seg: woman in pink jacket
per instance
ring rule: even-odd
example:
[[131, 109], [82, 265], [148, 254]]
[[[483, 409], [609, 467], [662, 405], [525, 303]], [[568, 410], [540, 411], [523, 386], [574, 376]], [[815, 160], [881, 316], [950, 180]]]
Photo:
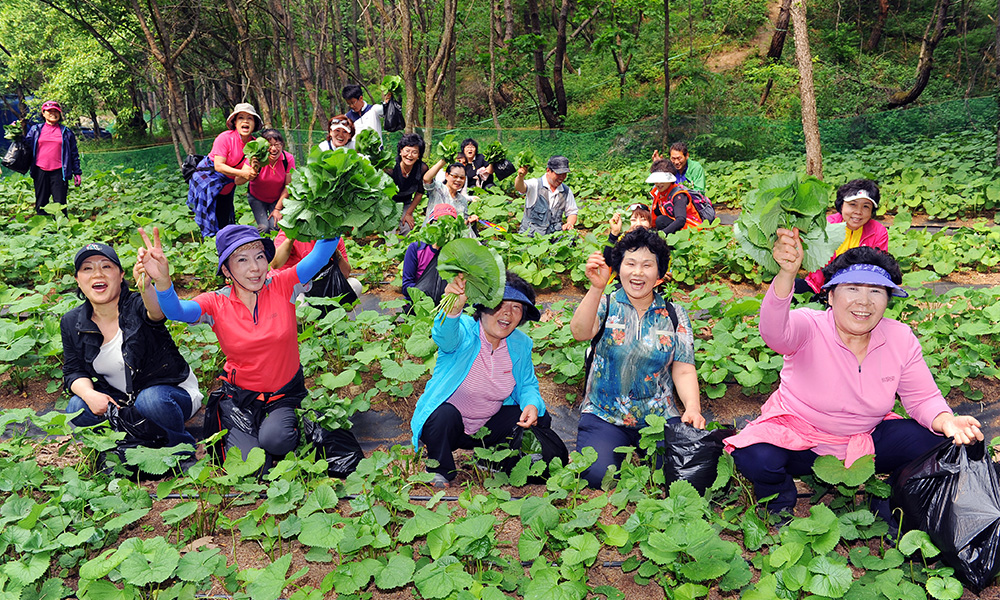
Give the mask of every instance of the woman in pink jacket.
[[[835, 213], [826, 217], [829, 223], [846, 223], [846, 238], [830, 261], [852, 248], [865, 247], [877, 248], [888, 253], [888, 233], [885, 227], [873, 218], [878, 208], [880, 197], [880, 190], [874, 181], [867, 179], [854, 179], [838, 188], [835, 201]], [[820, 293], [825, 281], [822, 269], [809, 274], [804, 280], [796, 280], [795, 293]]]
[[[874, 454], [876, 471], [890, 474], [950, 437], [957, 444], [969, 444], [984, 438], [979, 423], [974, 417], [954, 415], [937, 387], [922, 354], [920, 343], [907, 325], [883, 316], [891, 296], [905, 297], [898, 265], [890, 255], [866, 246], [846, 251], [825, 268], [828, 308], [824, 311], [805, 308], [790, 310], [794, 280], [804, 256], [798, 230], [779, 229], [773, 255], [780, 268], [761, 305], [759, 326], [763, 339], [771, 349], [785, 357], [779, 387], [762, 407], [762, 415], [725, 442], [739, 470], [752, 482], [758, 499], [776, 495], [766, 506], [773, 514], [792, 509], [797, 499], [793, 477], [810, 473], [813, 462], [819, 455], [833, 455], [851, 464], [863, 455]], [[873, 502], [873, 509], [888, 522], [893, 522], [887, 501]], [[910, 418], [901, 418], [892, 412], [897, 394]]]

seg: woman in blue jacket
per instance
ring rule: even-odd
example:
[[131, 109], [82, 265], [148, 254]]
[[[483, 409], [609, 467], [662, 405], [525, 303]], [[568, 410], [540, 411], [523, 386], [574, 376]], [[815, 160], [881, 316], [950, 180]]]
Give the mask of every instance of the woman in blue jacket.
[[[539, 430], [551, 430], [551, 418], [546, 413], [531, 358], [533, 342], [528, 335], [516, 328], [523, 323], [541, 318], [534, 304], [535, 293], [528, 282], [508, 271], [503, 300], [496, 308], [477, 306], [473, 317], [461, 313], [466, 301], [464, 276], [457, 275], [444, 292], [458, 294], [458, 300], [448, 314], [435, 320], [431, 335], [439, 348], [434, 372], [416, 406], [411, 424], [413, 446], [418, 449], [422, 440], [427, 449], [427, 457], [437, 461], [438, 466], [427, 469], [435, 474], [431, 485], [445, 488], [457, 474], [452, 451], [458, 448], [471, 449], [478, 445], [492, 447], [505, 442], [517, 428], [534, 428], [543, 448], [543, 457], [560, 456], [566, 463], [567, 449], [551, 431], [546, 435]], [[490, 431], [481, 441], [470, 437], [485, 426]]]
[[35, 209], [37, 214], [47, 214], [42, 210], [50, 198], [62, 206], [65, 215], [68, 189], [68, 180], [72, 178], [76, 186], [80, 186], [82, 173], [76, 137], [70, 129], [61, 124], [62, 118], [62, 109], [58, 102], [48, 101], [42, 105], [42, 114], [46, 122], [32, 126], [25, 136], [25, 146], [30, 149], [32, 158], [30, 174], [34, 181], [35, 199]]

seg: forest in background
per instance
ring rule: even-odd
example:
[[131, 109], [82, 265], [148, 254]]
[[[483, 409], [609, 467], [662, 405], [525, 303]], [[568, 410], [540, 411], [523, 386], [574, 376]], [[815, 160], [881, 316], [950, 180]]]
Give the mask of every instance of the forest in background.
[[[0, 85], [6, 98], [29, 99], [21, 105], [35, 110], [43, 99], [59, 98], [71, 119], [113, 120], [120, 143], [134, 143], [151, 134], [169, 134], [179, 155], [194, 152], [194, 140], [215, 132], [234, 103], [251, 101], [269, 124], [287, 129], [321, 129], [329, 116], [347, 110], [338, 92], [345, 83], [362, 83], [369, 101], [379, 101], [382, 77], [400, 74], [405, 84], [404, 108], [408, 129], [420, 128], [428, 139], [435, 128], [535, 127], [580, 132], [678, 115], [711, 118], [714, 114], [797, 120], [802, 109], [798, 70], [788, 20], [791, 0], [687, 0], [675, 3], [640, 0], [381, 0], [214, 2], [199, 0], [7, 0], [0, 9]], [[875, 2], [818, 0], [808, 2], [808, 31], [818, 118], [852, 116], [903, 106], [994, 94], [998, 88], [998, 5], [992, 0], [879, 0]], [[163, 130], [153, 130], [154, 117], [162, 117]]]

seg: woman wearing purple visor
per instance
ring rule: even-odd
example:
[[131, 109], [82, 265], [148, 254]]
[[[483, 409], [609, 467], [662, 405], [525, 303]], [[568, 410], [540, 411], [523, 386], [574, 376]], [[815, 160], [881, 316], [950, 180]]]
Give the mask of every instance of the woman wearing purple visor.
[[[874, 454], [876, 472], [889, 474], [891, 483], [897, 470], [950, 437], [957, 444], [970, 444], [983, 439], [979, 421], [972, 417], [954, 415], [942, 396], [923, 357], [920, 344], [908, 325], [883, 317], [891, 296], [906, 297], [899, 268], [892, 256], [873, 247], [852, 248], [835, 258], [824, 270], [828, 309], [824, 311], [805, 308], [790, 310], [794, 281], [802, 262], [803, 252], [798, 230], [779, 229], [773, 255], [780, 268], [761, 304], [759, 325], [762, 337], [770, 348], [785, 357], [779, 387], [762, 407], [762, 415], [725, 442], [739, 470], [753, 483], [758, 499], [777, 495], [766, 505], [773, 514], [793, 510], [797, 498], [793, 477], [810, 473], [814, 460], [821, 455], [833, 455], [851, 464], [862, 456]], [[891, 525], [896, 525], [887, 500], [872, 498], [872, 509]], [[902, 418], [892, 412], [897, 394], [910, 418]]]

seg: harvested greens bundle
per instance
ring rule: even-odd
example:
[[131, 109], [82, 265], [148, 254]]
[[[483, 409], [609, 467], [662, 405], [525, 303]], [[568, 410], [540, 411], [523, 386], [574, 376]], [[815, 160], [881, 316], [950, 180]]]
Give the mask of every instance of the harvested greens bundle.
[[440, 217], [433, 222], [422, 227], [414, 234], [418, 240], [437, 247], [442, 248], [453, 240], [462, 238], [469, 229], [461, 218], [449, 215], [445, 215]]
[[300, 240], [327, 239], [345, 235], [359, 237], [391, 230], [397, 226], [401, 217], [402, 205], [392, 199], [398, 189], [389, 176], [375, 168], [355, 151], [342, 149], [332, 152], [321, 152], [317, 146], [310, 152], [306, 164], [294, 170], [291, 182], [288, 187], [290, 195], [284, 202], [283, 218], [279, 224], [289, 238]]
[[[469, 303], [476, 304], [492, 309], [502, 303], [506, 280], [506, 273], [503, 260], [494, 249], [479, 244], [474, 238], [461, 238], [450, 241], [442, 247], [438, 256], [437, 269], [442, 279], [451, 282], [458, 273], [464, 274], [466, 283], [465, 292]], [[438, 306], [438, 315], [446, 314], [453, 308], [458, 296], [449, 293], [443, 296]]]
[[777, 238], [776, 231], [779, 227], [790, 229], [797, 227], [800, 231], [804, 254], [802, 266], [808, 273], [820, 269], [826, 265], [845, 238], [846, 227], [845, 223], [829, 224], [825, 218], [831, 186], [809, 175], [800, 181], [795, 173], [774, 175], [761, 181], [758, 188], [750, 192], [743, 202], [741, 213], [733, 228], [733, 234], [743, 252], [760, 265], [763, 272], [776, 275], [780, 269], [772, 255], [772, 249]]
[[403, 82], [400, 76], [385, 76], [381, 85], [383, 96], [387, 95], [391, 95], [393, 99], [401, 102], [403, 98], [404, 90]]
[[258, 137], [245, 144], [243, 151], [247, 161], [250, 165], [259, 170], [261, 166], [267, 163], [269, 159], [270, 142], [262, 137]]
[[449, 134], [444, 137], [444, 139], [435, 146], [431, 164], [443, 159], [447, 165], [455, 162], [460, 151], [459, 144], [454, 134]]
[[484, 159], [487, 164], [495, 164], [501, 162], [506, 158], [506, 151], [499, 142], [495, 141], [485, 146], [483, 153]]
[[367, 157], [370, 163], [377, 169], [381, 170], [392, 169], [395, 164], [395, 158], [392, 153], [388, 148], [383, 147], [376, 131], [372, 129], [364, 129], [358, 133], [355, 139], [356, 148], [358, 153]]
[[14, 121], [5, 127], [4, 126], [5, 136], [4, 134], [5, 139], [13, 141], [14, 140], [23, 137], [25, 132], [23, 122], [19, 119]]
[[526, 149], [517, 154], [515, 158], [514, 163], [519, 169], [524, 166], [528, 167], [529, 172], [535, 168], [536, 164], [536, 160], [533, 151], [530, 149]]

